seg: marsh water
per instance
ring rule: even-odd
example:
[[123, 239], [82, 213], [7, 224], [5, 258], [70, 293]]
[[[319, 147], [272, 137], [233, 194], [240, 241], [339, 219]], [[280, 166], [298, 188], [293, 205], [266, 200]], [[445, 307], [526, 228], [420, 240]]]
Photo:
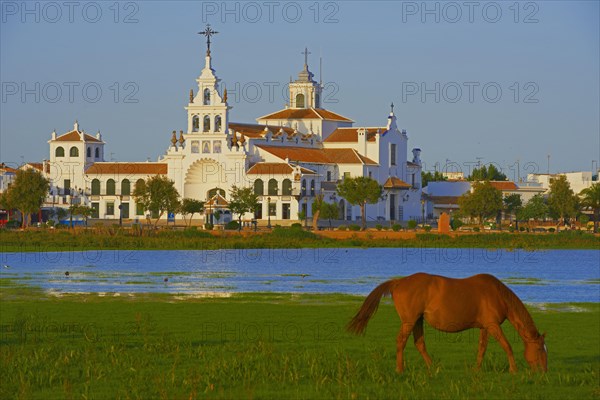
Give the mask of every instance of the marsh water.
[[54, 293], [72, 293], [83, 292], [116, 293], [154, 292], [192, 294], [241, 292], [340, 293], [366, 295], [379, 283], [392, 277], [406, 276], [419, 271], [459, 278], [481, 273], [493, 274], [510, 286], [526, 302], [600, 302], [600, 252], [592, 250], [547, 250], [541, 251], [468, 249], [400, 248], [346, 249], [342, 248], [306, 249], [256, 249], [200, 251], [85, 251], [30, 253], [3, 253], [0, 277], [14, 284], [35, 286]]

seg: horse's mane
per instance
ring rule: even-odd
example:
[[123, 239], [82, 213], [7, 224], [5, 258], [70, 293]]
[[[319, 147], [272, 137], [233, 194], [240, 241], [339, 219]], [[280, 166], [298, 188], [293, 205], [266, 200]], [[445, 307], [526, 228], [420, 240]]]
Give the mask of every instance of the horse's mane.
[[496, 284], [501, 295], [506, 305], [508, 313], [508, 318], [521, 336], [526, 335], [533, 338], [538, 338], [539, 333], [528, 310], [516, 294], [507, 286], [499, 280], [496, 280]]

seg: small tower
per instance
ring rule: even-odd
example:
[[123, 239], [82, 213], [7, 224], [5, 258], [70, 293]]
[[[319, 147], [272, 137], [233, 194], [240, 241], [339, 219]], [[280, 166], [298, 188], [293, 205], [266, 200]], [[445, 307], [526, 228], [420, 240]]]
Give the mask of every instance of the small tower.
[[303, 53], [305, 57], [303, 70], [299, 72], [297, 79], [289, 84], [290, 103], [290, 107], [299, 109], [304, 108], [321, 108], [321, 96], [322, 86], [314, 80], [314, 74], [308, 69], [308, 56], [309, 52], [306, 47]]

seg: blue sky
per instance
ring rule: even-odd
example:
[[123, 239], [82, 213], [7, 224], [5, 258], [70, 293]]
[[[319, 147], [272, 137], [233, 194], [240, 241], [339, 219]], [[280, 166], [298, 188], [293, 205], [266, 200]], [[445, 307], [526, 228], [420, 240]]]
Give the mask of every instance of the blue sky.
[[600, 160], [599, 1], [483, 2], [427, 2], [296, 2], [119, 2], [74, 2], [70, 9], [61, 2], [3, 2], [0, 33], [0, 79], [2, 83], [0, 134], [0, 160], [5, 162], [38, 161], [48, 157], [47, 141], [53, 128], [60, 134], [71, 129], [75, 118], [89, 134], [100, 130], [107, 145], [106, 158], [121, 161], [154, 160], [166, 150], [172, 130], [185, 129], [189, 88], [196, 88], [195, 80], [204, 64], [205, 40], [197, 34], [208, 22], [220, 33], [213, 38], [213, 66], [230, 93], [231, 121], [254, 122], [255, 118], [284, 107], [284, 85], [303, 68], [302, 49], [309, 47], [309, 68], [319, 77], [319, 56], [323, 56], [323, 80], [326, 85], [324, 106], [356, 121], [356, 126], [384, 126], [392, 100], [401, 126], [409, 132], [409, 147], [421, 147], [426, 170], [451, 162], [467, 173], [475, 162], [496, 163], [511, 178], [516, 178], [516, 160], [522, 172], [546, 172], [550, 154], [550, 172], [592, 169], [592, 160]]

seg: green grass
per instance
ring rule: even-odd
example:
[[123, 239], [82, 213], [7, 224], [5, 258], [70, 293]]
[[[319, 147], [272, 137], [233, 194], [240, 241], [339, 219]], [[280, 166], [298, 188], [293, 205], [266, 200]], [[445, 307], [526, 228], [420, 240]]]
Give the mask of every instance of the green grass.
[[200, 250], [233, 249], [290, 248], [333, 248], [408, 247], [414, 248], [429, 247], [454, 248], [524, 249], [528, 250], [547, 249], [600, 249], [600, 236], [586, 233], [565, 231], [555, 234], [536, 234], [486, 233], [461, 235], [454, 237], [429, 233], [419, 234], [413, 239], [377, 239], [357, 236], [347, 239], [328, 239], [300, 229], [276, 228], [271, 232], [255, 234], [245, 237], [234, 233], [226, 237], [216, 237], [204, 231], [145, 231], [144, 236], [134, 236], [132, 232], [121, 230], [77, 230], [73, 232], [65, 229], [59, 230], [35, 229], [24, 231], [12, 231], [0, 228], [0, 252], [103, 250], [113, 249], [120, 250], [136, 249], [141, 250]]
[[[473, 330], [457, 334], [445, 334], [426, 328], [427, 349], [435, 361], [429, 372], [411, 342], [406, 347], [407, 370], [402, 376], [395, 373], [395, 339], [400, 322], [389, 301], [385, 301], [369, 325], [365, 337], [351, 336], [344, 331], [344, 326], [362, 302], [362, 298], [342, 295], [303, 295], [268, 293], [238, 294], [228, 298], [188, 298], [179, 301], [180, 296], [160, 294], [127, 296], [68, 295], [58, 299], [31, 288], [4, 287], [0, 292], [0, 398], [44, 399], [63, 398], [84, 399], [107, 398], [173, 399], [204, 398], [349, 398], [353, 399], [416, 398], [516, 398], [531, 399], [600, 398], [600, 304], [555, 305], [543, 309], [531, 307], [533, 317], [539, 329], [546, 332], [549, 352], [549, 372], [544, 375], [529, 372], [522, 355], [523, 346], [511, 326], [505, 323], [504, 329], [515, 351], [519, 372], [514, 375], [509, 374], [506, 356], [497, 343], [491, 340], [482, 371], [473, 371], [477, 349], [477, 332]], [[561, 309], [576, 309], [581, 312], [565, 312]]]

